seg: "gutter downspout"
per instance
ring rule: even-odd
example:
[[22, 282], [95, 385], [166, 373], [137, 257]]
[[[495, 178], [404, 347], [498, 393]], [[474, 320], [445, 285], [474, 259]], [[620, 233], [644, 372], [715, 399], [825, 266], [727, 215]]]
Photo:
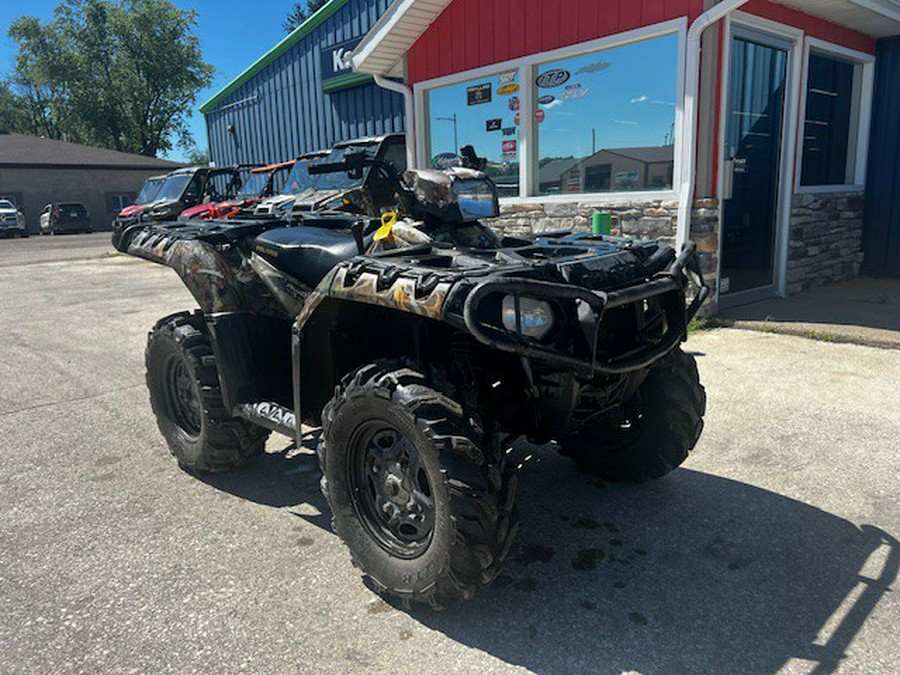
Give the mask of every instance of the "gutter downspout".
[[415, 123], [414, 102], [412, 89], [405, 83], [400, 81], [391, 79], [379, 74], [374, 74], [374, 80], [377, 85], [385, 89], [402, 94], [404, 98], [404, 108], [406, 136], [406, 149], [407, 169], [413, 169], [416, 165], [416, 152], [415, 141], [416, 137], [415, 128]]
[[696, 186], [696, 144], [700, 72], [701, 40], [704, 29], [719, 21], [746, 4], [750, 0], [723, 0], [699, 16], [691, 25], [687, 34], [686, 77], [685, 90], [685, 107], [682, 125], [682, 183], [680, 192], [676, 236], [677, 249], [681, 251], [690, 239], [691, 218]]

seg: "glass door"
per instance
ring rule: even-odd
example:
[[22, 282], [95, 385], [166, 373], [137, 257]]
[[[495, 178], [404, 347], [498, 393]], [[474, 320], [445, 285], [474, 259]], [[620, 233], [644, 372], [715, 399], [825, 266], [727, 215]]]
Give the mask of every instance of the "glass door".
[[788, 67], [788, 50], [741, 36], [732, 38], [729, 91], [726, 123], [725, 152], [720, 288], [720, 302], [751, 300], [774, 293], [774, 271], [778, 215], [780, 170], [782, 155], [785, 97]]

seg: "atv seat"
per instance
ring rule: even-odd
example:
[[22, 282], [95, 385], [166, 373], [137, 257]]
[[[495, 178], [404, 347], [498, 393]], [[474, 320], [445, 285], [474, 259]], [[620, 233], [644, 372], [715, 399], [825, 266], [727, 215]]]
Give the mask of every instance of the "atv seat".
[[254, 251], [271, 264], [310, 288], [314, 288], [334, 266], [343, 261], [358, 255], [358, 247], [352, 234], [347, 231], [301, 226], [303, 227], [279, 228], [266, 231], [255, 238]]

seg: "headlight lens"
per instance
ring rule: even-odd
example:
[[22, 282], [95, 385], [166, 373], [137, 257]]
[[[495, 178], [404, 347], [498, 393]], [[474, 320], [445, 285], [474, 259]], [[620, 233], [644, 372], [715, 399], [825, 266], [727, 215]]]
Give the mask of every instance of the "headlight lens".
[[482, 218], [491, 218], [499, 215], [496, 191], [492, 183], [485, 179], [466, 179], [453, 181], [453, 189], [463, 221], [476, 220]]
[[512, 295], [507, 295], [502, 299], [501, 308], [502, 323], [505, 329], [511, 332], [519, 332], [518, 326], [520, 325], [521, 334], [538, 340], [543, 338], [551, 329], [554, 323], [553, 310], [548, 302], [525, 297], [519, 299], [518, 322], [516, 308], [516, 298]]

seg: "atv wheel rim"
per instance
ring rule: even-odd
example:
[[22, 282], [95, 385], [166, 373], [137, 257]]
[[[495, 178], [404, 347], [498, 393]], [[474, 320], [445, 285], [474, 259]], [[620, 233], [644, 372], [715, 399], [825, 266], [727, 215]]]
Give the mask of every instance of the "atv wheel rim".
[[171, 420], [192, 438], [196, 438], [201, 433], [201, 412], [198, 393], [196, 384], [191, 377], [184, 359], [178, 356], [173, 356], [166, 361], [164, 368], [164, 393], [166, 406]]
[[375, 540], [392, 555], [406, 559], [418, 557], [427, 549], [432, 537], [435, 521], [435, 508], [433, 494], [426, 470], [419, 453], [412, 442], [396, 429], [382, 422], [374, 422], [360, 427], [351, 442], [349, 475], [351, 491], [358, 516]]

